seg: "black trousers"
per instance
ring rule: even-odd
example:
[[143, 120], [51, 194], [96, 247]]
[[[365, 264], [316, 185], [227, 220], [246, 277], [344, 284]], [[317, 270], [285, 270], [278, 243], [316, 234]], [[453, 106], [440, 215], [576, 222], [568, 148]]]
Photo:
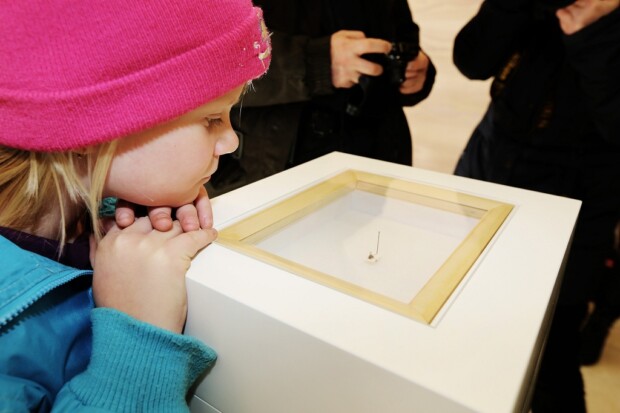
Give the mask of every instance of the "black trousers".
[[585, 413], [586, 411], [583, 379], [580, 370], [579, 343], [579, 328], [587, 312], [587, 305], [560, 305], [556, 308], [537, 378], [531, 408], [533, 413]]

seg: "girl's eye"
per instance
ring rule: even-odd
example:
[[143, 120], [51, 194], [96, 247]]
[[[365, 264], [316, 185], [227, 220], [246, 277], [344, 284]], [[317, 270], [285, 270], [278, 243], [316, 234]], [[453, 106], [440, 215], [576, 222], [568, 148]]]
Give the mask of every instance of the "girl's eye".
[[220, 118], [206, 118], [204, 119], [205, 123], [205, 126], [208, 128], [220, 126], [224, 123], [222, 119]]

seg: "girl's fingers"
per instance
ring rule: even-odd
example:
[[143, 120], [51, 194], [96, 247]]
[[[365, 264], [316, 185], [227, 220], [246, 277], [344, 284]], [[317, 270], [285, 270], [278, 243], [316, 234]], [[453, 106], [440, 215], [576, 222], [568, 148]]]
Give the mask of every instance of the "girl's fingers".
[[114, 230], [119, 231], [121, 227], [118, 224], [113, 218], [103, 218], [99, 221], [100, 223], [101, 229], [103, 234], [107, 234], [113, 232]]
[[194, 231], [200, 229], [199, 213], [196, 206], [191, 204], [187, 204], [178, 208], [176, 212], [176, 217], [180, 224], [184, 232]]
[[205, 247], [216, 239], [218, 235], [216, 229], [210, 228], [212, 229], [203, 229], [195, 231], [181, 233], [168, 242], [170, 246], [176, 251], [185, 255], [188, 259], [188, 263], [197, 253], [197, 252]]
[[171, 229], [173, 220], [171, 215], [172, 213], [172, 208], [168, 207], [152, 207], [148, 209], [148, 216], [153, 227], [155, 229], [159, 231], [167, 231]]
[[134, 207], [129, 203], [125, 201], [119, 199], [117, 202], [116, 207], [114, 214], [115, 221], [121, 228], [125, 228], [133, 223], [135, 219], [135, 214]]
[[210, 199], [207, 192], [206, 188], [203, 186], [200, 191], [198, 197], [195, 202], [196, 209], [198, 213], [199, 222], [202, 229], [212, 228], [213, 224], [213, 215], [211, 203]]
[[122, 232], [127, 233], [134, 233], [145, 234], [150, 232], [154, 229], [152, 225], [149, 217], [140, 217], [135, 220], [133, 224], [126, 228], [122, 229]]

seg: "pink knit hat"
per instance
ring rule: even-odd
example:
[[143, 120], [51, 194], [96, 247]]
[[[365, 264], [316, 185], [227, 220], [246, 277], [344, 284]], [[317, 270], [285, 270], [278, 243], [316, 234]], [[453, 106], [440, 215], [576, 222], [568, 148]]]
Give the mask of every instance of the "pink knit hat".
[[0, 145], [35, 151], [61, 151], [79, 148], [116, 139], [173, 119], [265, 73], [270, 62], [270, 44], [260, 9], [253, 7], [251, 0], [96, 0], [86, 1], [64, 0], [22, 0], [0, 2], [0, 124]]

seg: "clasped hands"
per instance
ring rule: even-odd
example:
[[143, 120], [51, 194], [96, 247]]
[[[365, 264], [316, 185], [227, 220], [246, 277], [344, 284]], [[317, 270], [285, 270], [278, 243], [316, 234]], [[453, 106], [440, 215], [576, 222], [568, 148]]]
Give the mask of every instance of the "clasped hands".
[[[383, 39], [367, 38], [362, 31], [341, 30], [331, 35], [330, 45], [332, 84], [337, 88], [350, 88], [358, 83], [361, 75], [378, 76], [383, 73], [383, 68], [380, 64], [372, 62], [361, 56], [365, 54], [379, 53], [388, 54], [391, 49], [391, 43]], [[398, 90], [403, 94], [412, 94], [418, 92], [423, 88], [429, 63], [428, 56], [421, 50], [416, 59], [409, 62], [406, 68], [405, 79]]]
[[187, 294], [185, 284], [185, 275], [190, 266], [192, 258], [201, 250], [217, 238], [217, 232], [213, 227], [212, 209], [206, 190], [203, 186], [193, 203], [181, 206], [174, 210], [168, 206], [148, 208], [146, 217], [137, 217], [134, 205], [121, 201], [117, 206], [114, 218], [102, 219], [103, 238], [98, 242], [91, 236], [91, 263], [94, 269], [93, 282], [93, 294], [96, 306], [116, 309], [137, 319], [176, 333], [182, 333], [187, 313]]
[[[184, 205], [175, 209], [173, 217], [173, 212], [172, 208], [167, 206], [153, 207], [147, 208], [147, 215], [154, 229], [161, 231], [167, 231], [171, 229], [173, 225], [173, 218], [178, 220], [184, 232], [212, 228], [213, 224], [213, 216], [210, 201], [205, 188], [202, 186], [198, 196], [193, 203]], [[134, 205], [119, 199], [113, 220], [108, 220], [103, 222], [105, 233], [114, 225], [117, 225], [121, 229], [133, 224], [136, 218]]]

